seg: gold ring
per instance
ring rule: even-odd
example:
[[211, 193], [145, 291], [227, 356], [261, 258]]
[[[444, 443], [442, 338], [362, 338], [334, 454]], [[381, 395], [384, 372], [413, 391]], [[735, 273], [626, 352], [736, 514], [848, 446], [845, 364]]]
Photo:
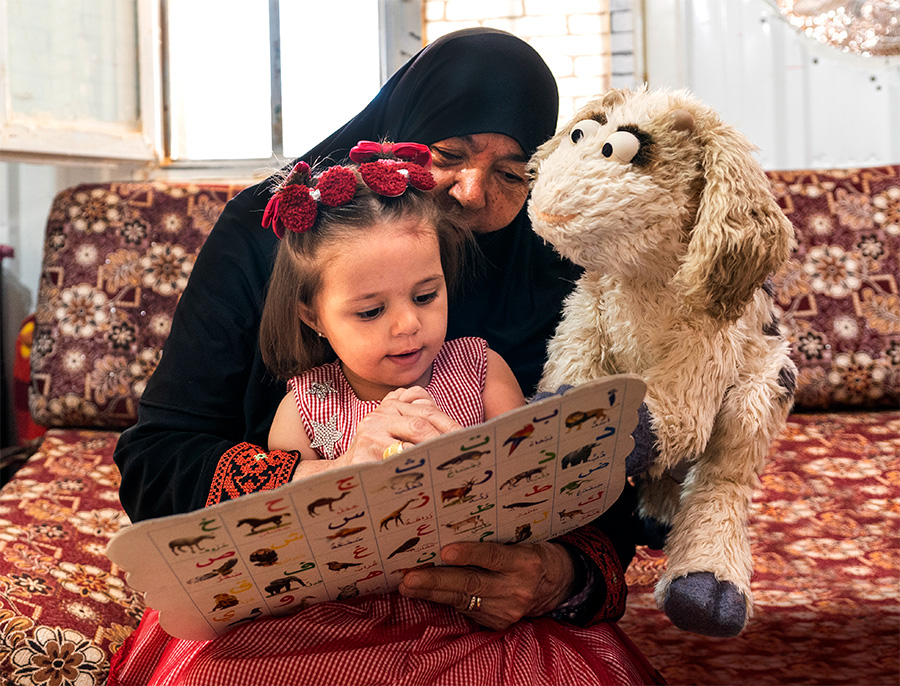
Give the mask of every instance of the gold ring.
[[403, 445], [402, 441], [396, 441], [390, 445], [384, 450], [383, 455], [383, 459], [387, 459], [392, 456], [400, 453], [403, 449]]
[[464, 611], [467, 612], [475, 612], [479, 611], [482, 603], [482, 598], [478, 596], [470, 596], [470, 599], [466, 608]]

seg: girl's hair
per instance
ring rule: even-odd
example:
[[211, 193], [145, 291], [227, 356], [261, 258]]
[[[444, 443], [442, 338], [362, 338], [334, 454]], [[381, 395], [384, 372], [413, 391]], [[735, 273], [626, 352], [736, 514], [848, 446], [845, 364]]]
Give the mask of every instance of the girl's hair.
[[412, 218], [434, 231], [438, 240], [442, 266], [448, 289], [452, 290], [474, 245], [471, 233], [456, 215], [440, 208], [432, 195], [409, 186], [398, 198], [379, 195], [370, 189], [355, 171], [357, 179], [355, 195], [348, 203], [337, 207], [318, 206], [318, 213], [312, 228], [302, 233], [286, 232], [279, 245], [260, 324], [260, 348], [263, 360], [269, 370], [280, 379], [288, 379], [316, 366], [332, 361], [337, 358], [327, 340], [321, 337], [300, 319], [298, 304], [313, 308], [315, 297], [322, 286], [322, 251], [327, 247], [358, 236], [376, 224], [401, 222]]

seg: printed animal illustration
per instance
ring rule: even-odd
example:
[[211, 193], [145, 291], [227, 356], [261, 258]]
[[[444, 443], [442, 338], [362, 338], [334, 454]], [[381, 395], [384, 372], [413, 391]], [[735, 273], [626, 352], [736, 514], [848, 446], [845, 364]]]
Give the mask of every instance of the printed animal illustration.
[[505, 488], [514, 488], [523, 480], [530, 483], [534, 478], [546, 475], [546, 467], [537, 467], [517, 474], [506, 481], [501, 485], [499, 490], [503, 490]]
[[459, 503], [462, 503], [466, 498], [472, 489], [475, 483], [475, 479], [473, 478], [468, 481], [462, 486], [456, 488], [445, 490], [441, 492], [441, 500], [442, 504], [455, 500]]
[[593, 449], [597, 444], [593, 443], [577, 449], [567, 454], [561, 461], [561, 468], [565, 469], [579, 465], [589, 460]]
[[231, 572], [238, 562], [238, 558], [232, 558], [227, 560], [220, 566], [206, 573], [192, 579], [187, 582], [189, 584], [197, 583], [220, 576], [225, 576]]
[[350, 527], [341, 529], [334, 534], [325, 537], [327, 538], [325, 539], [332, 540], [348, 537], [363, 531], [367, 528], [365, 527]]
[[548, 501], [545, 499], [540, 501], [528, 502], [515, 502], [503, 505], [502, 507], [505, 509], [515, 509], [532, 507], [544, 503]]
[[504, 441], [503, 446], [510, 445], [508, 456], [511, 455], [518, 446], [532, 435], [535, 429], [534, 424], [528, 424], [522, 429], [514, 433]]
[[531, 523], [526, 523], [516, 527], [513, 538], [508, 544], [514, 544], [526, 540], [532, 536]]
[[296, 576], [287, 576], [285, 577], [280, 577], [273, 580], [265, 586], [265, 590], [268, 596], [270, 597], [291, 591], [293, 582], [297, 583], [299, 587], [304, 587], [308, 585]]
[[570, 493], [576, 490], [583, 484], [588, 480], [583, 479], [579, 479], [570, 482], [562, 487], [561, 486], [560, 492], [561, 494], [566, 493]]
[[277, 562], [278, 558], [277, 552], [273, 549], [269, 548], [261, 548], [251, 553], [249, 557], [250, 562], [255, 566], [264, 567], [273, 565]]
[[187, 550], [193, 553], [200, 552], [206, 550], [200, 544], [205, 540], [213, 540], [215, 536], [203, 534], [195, 537], [181, 538], [169, 541], [168, 546], [173, 554], [177, 555]]
[[[637, 475], [641, 516], [671, 528], [666, 539], [667, 568], [656, 589], [657, 603], [678, 627], [701, 634], [730, 637], [739, 633], [752, 613], [750, 540], [747, 523], [752, 492], [771, 442], [782, 429], [793, 400], [796, 372], [778, 325], [769, 278], [790, 257], [794, 231], [777, 204], [749, 141], [688, 92], [643, 89], [613, 90], [587, 105], [535, 154], [528, 166], [535, 180], [528, 209], [535, 231], [560, 253], [585, 269], [565, 304], [563, 318], [548, 347], [548, 359], [539, 390], [550, 391], [565, 383], [575, 385], [616, 373], [639, 374], [647, 384], [644, 412], [650, 469]], [[665, 473], [685, 460], [691, 468], [681, 484]]]
[[577, 411], [567, 416], [565, 423], [568, 432], [573, 428], [580, 430], [583, 424], [589, 420], [595, 420], [599, 422], [607, 420], [606, 410], [601, 408], [597, 408], [586, 412], [582, 411]]
[[468, 531], [487, 526], [483, 521], [479, 515], [474, 515], [462, 520], [444, 525], [445, 527], [450, 529], [455, 533], [459, 533], [463, 531]]
[[258, 528], [268, 525], [272, 525], [267, 530], [282, 527], [282, 519], [290, 515], [286, 513], [282, 513], [265, 518], [246, 518], [242, 519], [237, 522], [238, 527], [246, 525], [250, 525], [250, 530], [248, 535], [259, 533]]
[[394, 476], [383, 486], [379, 490], [387, 488], [400, 493], [411, 488], [414, 488], [424, 480], [424, 474], [419, 472], [409, 472]]
[[226, 593], [215, 594], [213, 598], [215, 601], [215, 607], [209, 612], [213, 612], [235, 606], [239, 604], [238, 599], [233, 595]]
[[422, 569], [434, 567], [436, 563], [432, 562], [427, 562], [408, 568], [402, 568], [393, 572], [402, 576], [410, 572]]
[[586, 514], [582, 510], [579, 509], [570, 511], [563, 510], [557, 513], [561, 521], [567, 520], [577, 516]]
[[314, 516], [317, 514], [316, 509], [327, 506], [329, 511], [334, 512], [332, 507], [334, 503], [339, 501], [350, 493], [347, 491], [343, 491], [340, 496], [334, 497], [322, 497], [310, 503], [307, 508], [309, 516]]
[[338, 595], [337, 600], [346, 600], [355, 597], [359, 596], [359, 590], [355, 582], [354, 583], [340, 587], [340, 591]]
[[396, 555], [406, 552], [410, 550], [416, 546], [420, 541], [420, 537], [414, 537], [409, 539], [399, 546], [392, 552], [389, 554], [387, 559], [390, 559]]
[[380, 523], [379, 530], [386, 529], [388, 524], [392, 521], [398, 524], [403, 524], [402, 515], [403, 511], [416, 500], [412, 499], [407, 501], [403, 505], [383, 518]]
[[326, 563], [326, 564], [330, 571], [342, 571], [349, 568], [357, 566], [361, 566], [362, 563], [345, 563], [334, 561], [330, 561]]
[[446, 470], [464, 463], [478, 460], [483, 456], [490, 453], [489, 449], [485, 451], [472, 450], [450, 459], [437, 466], [436, 469], [441, 470]]

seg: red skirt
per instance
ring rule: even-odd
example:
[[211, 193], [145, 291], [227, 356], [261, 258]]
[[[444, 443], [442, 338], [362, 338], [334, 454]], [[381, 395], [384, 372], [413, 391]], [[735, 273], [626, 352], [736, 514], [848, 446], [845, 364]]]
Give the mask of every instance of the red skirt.
[[148, 609], [139, 627], [113, 659], [108, 686], [214, 686], [395, 685], [560, 685], [573, 686], [666, 683], [615, 623], [601, 623], [585, 629], [543, 618], [521, 621], [504, 631], [487, 630], [449, 607], [392, 594], [364, 597], [341, 603], [323, 602], [290, 617], [261, 620], [238, 628], [212, 641], [190, 641], [172, 638], [159, 627], [157, 611]]

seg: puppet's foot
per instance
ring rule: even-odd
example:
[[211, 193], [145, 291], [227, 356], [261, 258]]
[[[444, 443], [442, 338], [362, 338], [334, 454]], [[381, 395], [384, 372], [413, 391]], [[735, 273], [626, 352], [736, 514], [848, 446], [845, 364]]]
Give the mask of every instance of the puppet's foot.
[[725, 581], [718, 581], [712, 572], [694, 572], [673, 580], [666, 592], [662, 607], [665, 613], [678, 628], [686, 631], [709, 636], [726, 638], [738, 635], [744, 627], [747, 619], [747, 602], [744, 595], [735, 584]]

